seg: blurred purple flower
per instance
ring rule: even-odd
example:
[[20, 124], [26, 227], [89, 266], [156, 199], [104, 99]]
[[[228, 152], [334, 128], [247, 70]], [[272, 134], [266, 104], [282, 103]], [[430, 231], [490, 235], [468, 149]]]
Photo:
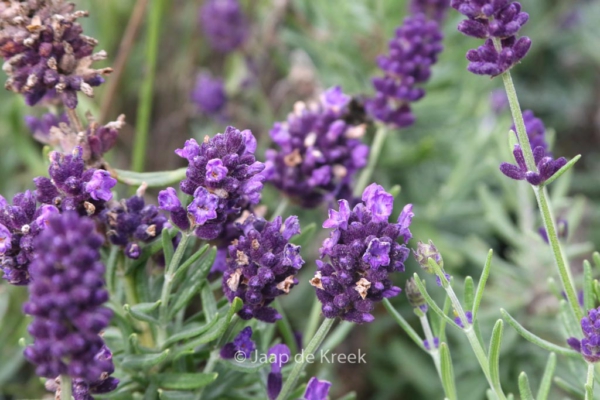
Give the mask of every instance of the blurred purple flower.
[[200, 25], [207, 37], [212, 48], [220, 52], [225, 53], [231, 52], [241, 45], [246, 39], [248, 35], [248, 23], [241, 7], [240, 3], [236, 0], [207, 0], [200, 9], [199, 20]]
[[248, 326], [241, 330], [235, 338], [233, 342], [227, 343], [220, 351], [220, 356], [225, 359], [231, 359], [235, 357], [238, 352], [242, 353], [245, 358], [249, 358], [254, 351], [256, 350], [256, 346], [254, 342], [251, 338], [252, 334], [252, 328]]
[[320, 380], [313, 376], [308, 383], [302, 400], [326, 400], [331, 386], [330, 382], [324, 380]]
[[581, 323], [581, 327], [583, 331], [584, 337], [582, 340], [577, 339], [573, 337], [569, 338], [567, 342], [573, 349], [581, 353], [585, 360], [590, 363], [595, 363], [600, 361], [600, 307], [596, 309], [592, 309], [588, 311], [588, 316], [582, 318]]
[[443, 22], [446, 16], [447, 11], [450, 5], [450, 0], [411, 0], [409, 7], [411, 14], [415, 15], [421, 13], [425, 15], [429, 18], [434, 20], [439, 23]]
[[268, 375], [267, 382], [267, 392], [269, 400], [275, 400], [281, 391], [282, 387], [282, 377], [281, 370], [284, 364], [286, 364], [291, 358], [291, 353], [289, 348], [284, 344], [278, 344], [269, 349], [268, 354], [269, 358], [272, 359], [271, 364], [271, 371]]
[[209, 73], [200, 73], [197, 78], [194, 89], [191, 96], [193, 101], [201, 111], [208, 115], [215, 117], [222, 117], [222, 115], [227, 103], [227, 97], [222, 79], [218, 78], [213, 78]]

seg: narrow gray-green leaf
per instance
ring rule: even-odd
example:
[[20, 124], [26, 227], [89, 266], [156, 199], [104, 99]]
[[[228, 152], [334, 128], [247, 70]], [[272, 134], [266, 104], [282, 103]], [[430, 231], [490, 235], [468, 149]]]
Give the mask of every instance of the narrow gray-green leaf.
[[427, 351], [420, 336], [418, 334], [402, 316], [401, 314], [397, 312], [391, 303], [387, 298], [383, 298], [383, 304], [387, 311], [398, 324], [408, 335], [413, 341], [416, 345], [420, 347], [423, 351]]
[[205, 281], [201, 289], [200, 293], [202, 302], [202, 306], [204, 311], [204, 315], [207, 323], [211, 322], [217, 314], [217, 310], [216, 301], [213, 293], [209, 284]]
[[115, 170], [117, 180], [125, 184], [132, 186], [138, 186], [145, 183], [150, 187], [158, 187], [162, 188], [179, 182], [185, 178], [187, 168], [180, 168], [180, 169], [168, 171], [148, 172], [137, 172], [117, 169]]
[[314, 237], [316, 230], [317, 226], [314, 222], [302, 228], [302, 230], [300, 234], [290, 239], [290, 242], [297, 245], [303, 246], [310, 242]]
[[182, 340], [193, 338], [198, 336], [209, 330], [218, 320], [219, 316], [217, 313], [214, 318], [211, 322], [206, 324], [202, 324], [194, 323], [175, 334], [169, 337], [165, 342], [164, 347], [169, 347], [169, 346]]
[[[572, 307], [568, 303], [565, 299], [561, 299], [559, 303], [560, 312], [559, 316], [570, 338], [571, 337], [578, 337], [581, 333], [579, 326], [580, 326], [580, 322], [577, 320]], [[578, 303], [576, 307], [579, 307]]]
[[430, 308], [439, 316], [445, 320], [449, 324], [461, 329], [453, 320], [444, 313], [430, 296], [427, 291], [420, 277], [415, 273], [414, 278], [416, 284], [420, 292], [425, 299]]
[[471, 276], [467, 276], [465, 279], [464, 290], [464, 305], [465, 309], [470, 310], [472, 310], [474, 302], [474, 284], [473, 280]]
[[218, 373], [161, 373], [159, 374], [154, 374], [150, 376], [151, 380], [163, 389], [184, 390], [191, 390], [200, 388], [206, 386], [216, 380]]
[[583, 287], [584, 297], [584, 309], [589, 310], [595, 308], [594, 303], [594, 295], [593, 284], [592, 269], [590, 264], [588, 260], [583, 261], [584, 277], [584, 283]]
[[174, 277], [174, 281], [176, 285], [180, 278], [184, 276], [189, 267], [190, 267], [208, 250], [209, 246], [208, 244], [205, 244], [197, 251], [192, 255], [184, 262], [182, 264], [176, 271]]
[[473, 319], [477, 317], [478, 310], [480, 305], [487, 280], [490, 272], [493, 253], [493, 249], [490, 249], [481, 275], [480, 277], [475, 295], [472, 311]]
[[216, 249], [213, 247], [199, 264], [197, 269], [191, 277], [183, 282], [183, 284], [172, 297], [176, 300], [171, 302], [168, 312], [171, 318], [184, 307], [188, 304], [191, 299], [201, 288], [214, 262], [216, 255]]
[[393, 198], [395, 198], [400, 194], [401, 190], [401, 186], [399, 185], [395, 185], [389, 190], [389, 194], [391, 194]]
[[442, 378], [442, 382], [444, 389], [446, 395], [449, 400], [456, 400], [457, 398], [455, 380], [453, 368], [452, 361], [449, 349], [446, 343], [440, 343], [440, 363]]
[[580, 388], [563, 379], [559, 377], [555, 377], [554, 379], [554, 383], [561, 389], [568, 393], [569, 395], [574, 396], [578, 399], [583, 400], [585, 395], [584, 391]]
[[145, 354], [129, 355], [125, 356], [121, 364], [122, 367], [128, 369], [148, 369], [153, 367], [157, 365], [166, 360], [169, 354], [170, 350], [168, 349], [160, 353], [152, 354]]
[[158, 389], [159, 396], [160, 400], [196, 400], [197, 398], [196, 393], [189, 391], [173, 391]]
[[600, 253], [598, 252], [594, 252], [592, 257], [594, 262], [594, 264], [596, 268], [600, 269]]
[[543, 377], [538, 390], [536, 400], [547, 400], [550, 392], [552, 382], [552, 378], [556, 367], [556, 353], [550, 353], [545, 369]]
[[546, 186], [552, 183], [570, 169], [581, 157], [581, 155], [577, 155], [566, 164], [547, 180], [542, 185]]
[[158, 323], [157, 318], [153, 315], [153, 311], [157, 309], [161, 303], [159, 299], [156, 303], [139, 303], [135, 305], [131, 306], [129, 304], [125, 304], [123, 307], [125, 311], [135, 319], [151, 323]]
[[162, 246], [163, 251], [165, 260], [165, 265], [169, 265], [170, 264], [173, 257], [174, 251], [174, 249], [171, 236], [168, 229], [163, 229], [161, 236]]
[[521, 396], [521, 400], [534, 400], [533, 394], [531, 390], [528, 378], [526, 373], [525, 372], [521, 372], [518, 379], [519, 387], [519, 391]]
[[526, 329], [516, 321], [505, 309], [500, 309], [501, 313], [505, 321], [510, 325], [524, 338], [534, 344], [549, 351], [566, 356], [576, 358], [581, 357], [580, 353], [570, 349], [562, 347], [558, 345], [552, 343], [540, 338]]
[[242, 362], [239, 362], [233, 359], [231, 360], [226, 360], [220, 364], [225, 367], [239, 372], [246, 373], [255, 373], [267, 365], [266, 363], [254, 362], [250, 359], [246, 359]]
[[492, 383], [496, 389], [501, 387], [500, 381], [499, 364], [500, 351], [502, 339], [503, 327], [503, 322], [500, 318], [496, 323], [492, 332], [488, 354], [489, 360], [489, 367], [490, 375]]

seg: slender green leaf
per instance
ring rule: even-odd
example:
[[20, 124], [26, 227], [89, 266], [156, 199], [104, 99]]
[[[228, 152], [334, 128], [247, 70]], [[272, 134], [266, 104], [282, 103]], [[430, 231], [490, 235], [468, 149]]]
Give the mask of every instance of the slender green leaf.
[[214, 246], [201, 262], [191, 278], [184, 281], [183, 286], [173, 295], [175, 299], [169, 307], [169, 316], [171, 318], [184, 307], [188, 304], [191, 299], [201, 288], [214, 262], [216, 255], [216, 250]]
[[292, 355], [297, 354], [298, 350], [297, 341], [288, 318], [279, 300], [277, 298], [275, 302], [275, 307], [281, 316], [281, 318], [276, 323], [278, 329], [282, 335], [284, 340], [286, 344], [290, 350]]
[[464, 297], [465, 309], [470, 310], [473, 308], [474, 300], [474, 284], [473, 280], [471, 276], [467, 276], [465, 279], [464, 293]]
[[218, 321], [219, 315], [217, 312], [214, 319], [209, 323], [205, 324], [193, 323], [186, 327], [182, 330], [175, 334], [169, 337], [165, 342], [164, 347], [169, 347], [169, 346], [182, 340], [189, 339], [200, 335], [210, 329]]
[[207, 385], [215, 381], [218, 375], [217, 373], [163, 373], [151, 375], [151, 380], [163, 389], [188, 390], [198, 389]]
[[177, 270], [174, 276], [174, 282], [177, 283], [179, 278], [183, 277], [188, 269], [207, 251], [210, 246], [207, 244], [205, 244], [197, 251], [184, 262], [182, 264]]
[[485, 264], [480, 277], [475, 295], [472, 311], [473, 319], [477, 317], [478, 310], [482, 299], [486, 283], [490, 273], [493, 251], [494, 250], [490, 249], [487, 256]]
[[570, 169], [581, 157], [581, 155], [577, 155], [566, 164], [547, 180], [543, 183], [543, 186], [546, 186], [552, 183]]
[[310, 242], [314, 237], [317, 227], [317, 226], [314, 222], [302, 228], [302, 232], [298, 235], [290, 239], [290, 242], [297, 245], [303, 246]]
[[383, 298], [383, 304], [387, 311], [398, 324], [408, 335], [413, 341], [416, 345], [420, 347], [423, 351], [427, 351], [423, 344], [423, 340], [421, 338], [418, 334], [402, 316], [399, 312], [397, 312], [391, 303], [387, 298]]
[[448, 323], [460, 329], [462, 329], [449, 317], [444, 313], [430, 296], [427, 291], [424, 285], [419, 276], [415, 272], [414, 276], [415, 282], [420, 292], [425, 299], [429, 306], [434, 312]]
[[[580, 323], [576, 318], [574, 312], [572, 308], [566, 300], [562, 299], [559, 303], [560, 312], [559, 316], [570, 338], [571, 337], [577, 337], [582, 333], [579, 329]], [[577, 307], [579, 306], [577, 303]]]
[[395, 198], [400, 194], [401, 190], [401, 186], [399, 185], [395, 185], [391, 187], [389, 191], [389, 195], [390, 193], [394, 199]]
[[598, 252], [594, 252], [592, 257], [593, 257], [594, 264], [596, 268], [600, 269], [600, 253]]
[[440, 343], [440, 363], [442, 378], [442, 382], [446, 395], [449, 400], [456, 400], [457, 398], [455, 380], [453, 368], [452, 361], [449, 349], [446, 343]]
[[255, 373], [267, 365], [266, 363], [254, 362], [250, 359], [246, 359], [242, 362], [233, 359], [231, 360], [226, 360], [221, 364], [225, 367], [239, 372], [246, 373]]
[[508, 136], [509, 147], [511, 150], [514, 149], [515, 145], [517, 145], [519, 144], [517, 135], [515, 131], [511, 129]]
[[152, 315], [153, 311], [157, 309], [161, 303], [159, 299], [156, 303], [139, 303], [135, 305], [131, 306], [129, 304], [125, 304], [123, 307], [126, 312], [134, 318], [138, 320], [145, 321], [151, 323], [158, 323], [157, 318]]
[[521, 397], [522, 400], [534, 400], [533, 394], [531, 390], [528, 378], [526, 373], [525, 372], [521, 372], [521, 373], [518, 380], [519, 386], [519, 390]]
[[594, 303], [595, 303], [594, 298], [593, 284], [592, 269], [590, 264], [588, 260], [583, 261], [584, 281], [583, 289], [584, 297], [584, 309], [589, 310], [595, 308]]
[[511, 393], [510, 392], [507, 396], [507, 400], [514, 400], [514, 395]]
[[150, 187], [158, 187], [162, 188], [179, 182], [185, 178], [187, 168], [180, 168], [180, 169], [168, 171], [150, 172], [143, 172], [143, 173], [125, 170], [115, 169], [117, 180], [125, 184], [132, 186], [138, 186], [146, 183]]
[[548, 398], [552, 382], [552, 378], [556, 367], [556, 353], [550, 353], [545, 369], [544, 374], [542, 380], [538, 389], [536, 400], [547, 400]]
[[339, 398], [338, 400], [356, 400], [358, 397], [356, 392], [350, 392], [345, 395]]
[[501, 387], [500, 381], [499, 362], [501, 344], [502, 340], [503, 326], [503, 322], [500, 318], [496, 323], [492, 332], [488, 354], [489, 360], [489, 366], [490, 376], [493, 384], [496, 389]]
[[167, 391], [160, 389], [158, 389], [159, 396], [160, 400], [196, 400], [197, 398], [196, 393], [188, 391]]
[[145, 354], [129, 355], [125, 356], [121, 364], [122, 367], [128, 369], [148, 369], [153, 367], [157, 365], [166, 360], [169, 354], [170, 350], [168, 349], [160, 353], [152, 354]]
[[171, 236], [170, 237], [169, 231], [168, 229], [164, 229], [161, 236], [162, 246], [164, 256], [165, 260], [165, 264], [168, 265], [170, 264], [173, 257], [174, 251], [174, 249]]
[[596, 279], [593, 280], [592, 286], [594, 294], [597, 299], [600, 299], [600, 282]]
[[530, 332], [521, 325], [505, 310], [501, 309], [501, 313], [505, 321], [511, 325], [522, 337], [534, 344], [549, 351], [566, 356], [576, 358], [581, 357], [580, 353], [573, 350], [556, 345], [545, 340], [540, 338], [534, 334]]
[[347, 337], [350, 332], [355, 326], [355, 324], [348, 321], [341, 321], [336, 327], [327, 337], [324, 341], [322, 345], [322, 349], [326, 350], [330, 349], [334, 349], [344, 341]]
[[[447, 341], [446, 338], [446, 326], [447, 322], [446, 319], [440, 318], [438, 320], [439, 322], [435, 336], [439, 336], [440, 342], [444, 342]], [[451, 308], [451, 302], [450, 297], [446, 296], [444, 303], [443, 311], [444, 315], [448, 315], [449, 312]], [[432, 321], [434, 320], [432, 317]]]
[[554, 379], [554, 383], [561, 389], [568, 393], [569, 395], [573, 396], [578, 399], [583, 400], [585, 395], [584, 391], [579, 387], [574, 385], [559, 377], [555, 377]]
[[202, 306], [204, 311], [204, 315], [207, 323], [209, 323], [214, 319], [217, 314], [217, 310], [216, 301], [212, 290], [209, 284], [205, 281], [200, 291], [201, 298], [202, 302]]

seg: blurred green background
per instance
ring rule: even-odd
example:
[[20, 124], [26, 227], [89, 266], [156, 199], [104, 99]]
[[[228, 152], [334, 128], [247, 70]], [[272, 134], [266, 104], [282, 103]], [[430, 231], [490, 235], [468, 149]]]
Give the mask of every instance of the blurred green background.
[[[547, 340], [564, 344], [565, 335], [556, 317], [558, 301], [546, 279], [555, 275], [549, 249], [533, 232], [540, 224], [535, 208], [519, 207], [524, 195], [533, 204], [531, 193], [499, 174], [498, 163], [510, 160], [507, 142], [511, 120], [507, 110], [497, 115], [491, 109], [490, 94], [501, 86], [501, 81], [467, 73], [464, 53], [480, 43], [457, 32], [460, 15], [451, 9], [443, 26], [445, 48], [429, 82], [426, 97], [413, 107], [418, 122], [411, 128], [391, 132], [372, 179], [388, 188], [401, 184], [396, 209], [409, 202], [415, 205], [413, 248], [418, 240], [432, 239], [443, 254], [446, 270], [453, 275], [460, 293], [464, 275], [478, 278], [489, 247], [495, 250], [493, 266], [480, 317], [486, 341], [502, 306], [525, 326]], [[269, 146], [268, 132], [274, 121], [283, 120], [296, 101], [312, 99], [321, 90], [337, 84], [351, 95], [372, 94], [370, 78], [377, 73], [375, 57], [387, 50], [387, 42], [408, 12], [403, 0], [241, 0], [251, 24], [251, 34], [242, 51], [225, 56], [211, 52], [197, 22], [197, 11], [202, 1], [166, 0], [164, 9], [146, 170], [162, 170], [185, 166], [173, 152], [188, 138], [221, 133], [228, 124], [253, 130], [263, 150]], [[568, 157], [583, 154], [574, 171], [551, 188], [556, 215], [569, 220], [571, 230], [566, 248], [576, 275], [580, 275], [581, 263], [600, 243], [600, 52], [598, 48], [600, 9], [599, 1], [522, 0], [531, 20], [521, 32], [533, 39], [532, 51], [512, 72], [523, 109], [532, 109], [551, 131], [554, 155]], [[380, 306], [373, 324], [355, 327], [338, 346], [336, 352], [366, 352], [367, 364], [312, 365], [310, 372], [333, 381], [333, 397], [355, 390], [359, 399], [440, 399], [442, 390], [429, 356], [419, 351]], [[40, 146], [32, 140], [23, 123], [23, 115], [43, 112], [25, 107], [21, 98], [8, 92], [0, 92], [0, 192], [6, 197], [33, 187], [32, 178], [45, 172]], [[27, 290], [1, 284], [0, 289], [0, 399], [40, 398], [44, 390], [30, 367], [22, 358], [18, 340], [25, 335], [27, 322], [19, 311]], [[128, 123], [109, 159], [113, 167], [129, 169], [140, 85], [145, 72], [145, 30], [142, 25], [108, 114], [111, 120], [124, 112]], [[87, 35], [97, 38], [110, 57], [104, 64], [111, 66], [135, 2], [131, 0], [76, 1], [79, 8], [91, 11], [84, 23]], [[516, 392], [518, 374], [524, 369], [536, 388], [548, 354], [525, 341], [507, 325], [502, 348], [501, 371], [506, 392]], [[190, 102], [190, 90], [197, 74], [202, 68], [224, 78], [230, 99], [227, 122], [204, 116]], [[448, 331], [460, 399], [483, 399], [487, 384], [464, 337], [457, 332]], [[283, 303], [294, 327], [302, 329], [309, 311], [313, 288], [301, 284]], [[302, 250], [307, 263], [300, 279], [306, 282], [312, 274], [320, 243], [327, 233], [319, 231], [313, 242]], [[292, 207], [287, 213], [298, 213], [304, 225], [314, 221], [321, 224], [327, 209], [307, 211]], [[392, 303], [421, 332], [403, 293]], [[579, 386], [585, 378], [569, 371], [559, 357], [559, 375]], [[81, 101], [96, 116], [106, 87], [100, 87], [94, 100]], [[275, 209], [280, 197], [272, 187], [265, 188], [264, 203]], [[400, 286], [417, 268], [411, 259], [407, 272], [397, 278]], [[551, 398], [564, 398], [567, 393], [555, 387]], [[429, 281], [430, 292], [442, 299], [442, 293]], [[249, 58], [258, 68], [248, 69]]]

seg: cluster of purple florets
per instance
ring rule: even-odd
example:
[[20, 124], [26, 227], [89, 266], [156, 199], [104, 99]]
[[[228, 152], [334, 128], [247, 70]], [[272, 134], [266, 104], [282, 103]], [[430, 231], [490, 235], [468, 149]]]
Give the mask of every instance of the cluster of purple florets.
[[[516, 163], [516, 165], [504, 162], [501, 164], [500, 169], [502, 173], [511, 178], [517, 180], [526, 180], [531, 184], [536, 186], [542, 184], [550, 178], [568, 162], [565, 158], [561, 157], [555, 160], [552, 156], [548, 149], [548, 144], [545, 137], [545, 127], [542, 121], [534, 116], [532, 111], [527, 110], [523, 114], [527, 136], [533, 152], [534, 160], [537, 171], [530, 171], [526, 164], [522, 148], [519, 144], [514, 146], [513, 153]], [[513, 130], [515, 129], [513, 124]]]
[[200, 10], [199, 19], [200, 25], [204, 31], [212, 48], [220, 52], [225, 53], [231, 52], [243, 44], [248, 34], [248, 24], [242, 10], [240, 3], [236, 0], [207, 0]]
[[427, 19], [422, 13], [406, 18], [403, 25], [396, 30], [395, 37], [389, 41], [389, 54], [380, 56], [377, 61], [379, 66], [386, 74], [382, 77], [373, 78], [373, 85], [376, 91], [375, 97], [367, 101], [365, 105], [367, 111], [373, 118], [387, 124], [397, 127], [404, 127], [412, 125], [415, 119], [410, 107], [410, 103], [417, 101], [425, 95], [424, 89], [418, 86], [430, 79], [432, 66], [437, 61], [437, 57], [443, 48], [442, 43], [443, 35], [436, 21]]
[[163, 229], [168, 220], [159, 210], [155, 205], [146, 205], [143, 196], [139, 194], [124, 200], [106, 209], [102, 212], [101, 217], [107, 229], [107, 235], [111, 243], [125, 248], [125, 255], [132, 259], [138, 259], [141, 253], [140, 242], [146, 243], [151, 241], [160, 236]]
[[104, 266], [100, 261], [99, 250], [104, 240], [95, 230], [95, 223], [87, 217], [81, 217], [72, 211], [61, 214], [52, 215], [47, 221], [47, 226], [35, 241], [36, 256], [31, 265], [31, 274], [34, 278], [29, 285], [30, 297], [23, 310], [34, 318], [28, 330], [35, 342], [25, 350], [25, 355], [28, 360], [37, 365], [36, 374], [52, 379], [64, 373], [91, 384], [106, 378], [106, 373], [113, 370], [111, 358], [97, 356], [104, 348], [104, 343], [99, 333], [107, 327], [113, 312], [102, 306], [108, 299], [108, 293], [104, 287]]
[[158, 199], [160, 208], [170, 212], [173, 223], [183, 230], [193, 229], [198, 237], [208, 240], [216, 239], [222, 232], [230, 216], [238, 215], [249, 206], [259, 202], [264, 180], [264, 164], [256, 160], [254, 154], [257, 145], [256, 140], [249, 130], [240, 131], [233, 127], [228, 127], [225, 132], [211, 138], [207, 136], [203, 142], [199, 144], [193, 139], [186, 141], [184, 148], [176, 150], [176, 154], [188, 160], [187, 178], [180, 183], [181, 191], [189, 195], [193, 195], [193, 200], [185, 209], [178, 198], [175, 190], [171, 188], [161, 191]]
[[77, 92], [81, 91], [88, 96], [93, 96], [93, 87], [104, 83], [103, 75], [111, 72], [111, 68], [97, 69], [91, 68], [92, 63], [106, 58], [105, 52], [93, 53], [98, 41], [82, 34], [83, 30], [77, 19], [88, 15], [86, 11], [74, 11], [74, 4], [65, 0], [36, 0], [3, 2], [0, 6], [0, 55], [5, 61], [4, 71], [10, 76], [5, 86], [10, 90], [23, 94], [28, 105], [35, 105], [46, 96], [53, 97], [58, 94], [66, 106], [72, 109], [77, 106]]
[[116, 179], [112, 178], [108, 171], [94, 168], [87, 168], [83, 159], [83, 151], [81, 147], [75, 147], [72, 153], [65, 155], [58, 152], [52, 152], [50, 156], [51, 163], [49, 169], [50, 178], [44, 177], [38, 177], [33, 180], [36, 186], [35, 195], [39, 203], [54, 205], [62, 211], [76, 211], [80, 214], [92, 216], [101, 211], [107, 201], [113, 199], [111, 190], [116, 184]]
[[326, 201], [331, 201], [350, 194], [352, 181], [357, 171], [366, 165], [369, 151], [368, 147], [360, 140], [366, 128], [362, 125], [351, 125], [344, 120], [351, 98], [343, 93], [340, 87], [334, 87], [324, 92], [317, 104], [296, 103], [293, 113], [289, 114], [286, 122], [276, 122], [269, 133], [273, 141], [279, 148], [266, 151], [267, 167], [265, 173], [268, 181], [288, 196], [306, 207], [314, 207]]
[[242, 232], [240, 237], [232, 242], [228, 249], [227, 268], [223, 275], [222, 288], [227, 298], [232, 302], [237, 296], [245, 303], [237, 315], [246, 320], [253, 318], [267, 322], [274, 322], [282, 317], [275, 309], [269, 306], [276, 297], [288, 293], [292, 287], [298, 283], [296, 276], [304, 262], [300, 254], [300, 246], [289, 243], [292, 236], [300, 233], [300, 226], [297, 217], [293, 216], [288, 217], [283, 224], [280, 216], [270, 222], [258, 217], [251, 216], [239, 226]]
[[445, 19], [446, 15], [448, 9], [450, 4], [450, 0], [411, 0], [409, 7], [411, 14], [415, 15], [420, 14], [424, 14], [429, 18], [440, 23]]
[[588, 317], [583, 317], [581, 321], [581, 327], [583, 331], [584, 338], [580, 340], [573, 337], [569, 338], [567, 342], [571, 347], [582, 354], [586, 361], [593, 363], [600, 362], [600, 308], [588, 310]]
[[328, 318], [339, 317], [344, 320], [358, 323], [371, 322], [374, 318], [371, 313], [375, 302], [398, 295], [402, 289], [393, 285], [389, 275], [394, 272], [404, 272], [404, 264], [410, 252], [406, 246], [397, 242], [399, 238], [405, 243], [412, 237], [409, 227], [413, 216], [411, 204], [405, 206], [398, 218], [397, 223], [387, 222], [393, 208], [393, 196], [376, 184], [372, 184], [363, 191], [362, 201], [351, 210], [347, 200], [339, 200], [339, 211], [331, 209], [323, 227], [334, 229], [321, 248], [321, 258], [328, 257], [330, 262], [317, 261], [318, 269], [311, 283], [316, 289], [317, 298], [321, 301], [323, 314]]
[[213, 78], [209, 73], [200, 73], [197, 78], [194, 89], [191, 95], [192, 100], [201, 111], [208, 115], [216, 117], [223, 117], [225, 108], [227, 103], [227, 96], [222, 78]]
[[[527, 37], [516, 37], [521, 27], [527, 23], [529, 15], [521, 10], [520, 3], [509, 0], [452, 0], [450, 5], [468, 18], [460, 23], [458, 28], [463, 34], [477, 38], [486, 39], [485, 43], [477, 49], [469, 50], [467, 57], [469, 62], [468, 70], [476, 74], [496, 76], [501, 74], [509, 69], [526, 55], [531, 45], [531, 40]], [[498, 44], [494, 43], [493, 39], [498, 39]]]
[[29, 191], [15, 195], [11, 205], [0, 195], [0, 266], [3, 271], [5, 280], [14, 285], [26, 285], [31, 281], [29, 266], [35, 257], [34, 250], [34, 240], [45, 227], [48, 219], [53, 214], [59, 214], [58, 209], [51, 205], [44, 205], [37, 208], [35, 196]]

